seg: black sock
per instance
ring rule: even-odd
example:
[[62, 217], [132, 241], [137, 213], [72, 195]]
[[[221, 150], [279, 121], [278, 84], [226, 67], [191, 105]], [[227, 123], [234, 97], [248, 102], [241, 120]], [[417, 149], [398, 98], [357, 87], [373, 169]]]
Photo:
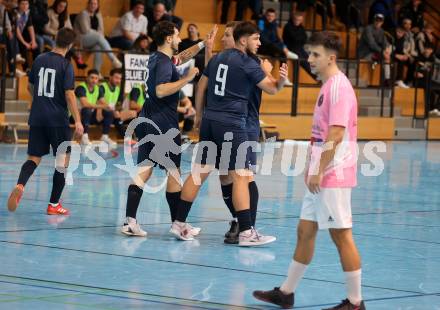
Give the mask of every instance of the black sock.
[[176, 218], [177, 212], [177, 208], [179, 207], [180, 197], [181, 192], [180, 191], [178, 192], [173, 192], [175, 193], [170, 192], [166, 192], [166, 199], [168, 203], [170, 211], [171, 221], [174, 222]]
[[64, 173], [62, 173], [57, 170], [55, 170], [53, 177], [53, 181], [52, 190], [50, 198], [50, 203], [54, 204], [58, 203], [63, 190], [65, 185], [65, 178]]
[[259, 195], [258, 188], [255, 182], [256, 181], [253, 181], [249, 183], [249, 186], [250, 202], [251, 220], [252, 226], [255, 227], [256, 218], [257, 212]]
[[252, 225], [251, 220], [251, 214], [250, 209], [248, 209], [239, 211], [236, 212], [239, 225], [239, 229], [241, 233], [242, 232], [251, 229]]
[[126, 210], [126, 217], [136, 218], [137, 211], [143, 192], [143, 190], [136, 185], [132, 184], [131, 184], [128, 189], [127, 203]]
[[24, 187], [31, 176], [34, 172], [37, 167], [37, 165], [34, 161], [30, 160], [28, 160], [22, 165], [21, 169], [17, 183], [17, 185], [20, 184]]
[[190, 202], [180, 199], [176, 213], [176, 220], [180, 222], [186, 222], [187, 217], [190, 211], [193, 202]]
[[233, 184], [232, 183], [227, 185], [222, 185], [221, 187], [223, 198], [223, 199], [231, 214], [233, 218], [236, 218], [236, 212], [233, 205], [232, 198], [232, 188]]

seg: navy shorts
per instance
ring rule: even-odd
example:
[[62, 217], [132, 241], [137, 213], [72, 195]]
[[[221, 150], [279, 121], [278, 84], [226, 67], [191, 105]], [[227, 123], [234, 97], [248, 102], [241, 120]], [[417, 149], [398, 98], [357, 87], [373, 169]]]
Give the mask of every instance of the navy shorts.
[[[28, 155], [31, 156], [41, 157], [50, 153], [50, 147], [52, 147], [53, 155], [56, 156], [57, 150], [60, 144], [66, 141], [71, 141], [72, 133], [70, 127], [50, 127], [30, 126], [29, 132], [28, 149]], [[68, 154], [70, 151], [70, 147], [66, 149]]]
[[[160, 169], [171, 170], [175, 168], [180, 168], [181, 160], [181, 152], [178, 152], [178, 154], [173, 153], [167, 148], [161, 149], [162, 146], [167, 145], [170, 141], [161, 140], [156, 147], [155, 142], [149, 141], [139, 146], [137, 160], [138, 165], [146, 160], [146, 161], [143, 165], [155, 167], [158, 166]], [[136, 127], [135, 132], [137, 137], [139, 141], [148, 135], [155, 135], [159, 137], [160, 135], [154, 127], [149, 124], [145, 123], [141, 123]], [[181, 144], [181, 137], [180, 133], [173, 139], [174, 143], [180, 150]], [[158, 158], [157, 156], [152, 155], [152, 152], [157, 152], [164, 155], [158, 157], [160, 160], [153, 160]], [[162, 134], [166, 133], [168, 129], [159, 128], [162, 130]], [[163, 134], [162, 136], [162, 140], [164, 138]]]
[[[201, 123], [199, 145], [196, 159], [196, 163], [214, 166], [221, 171], [229, 170], [248, 169], [249, 165], [248, 153], [247, 149], [248, 133], [246, 129], [234, 124], [227, 123], [210, 120], [203, 118]], [[214, 153], [210, 148], [205, 146], [209, 144], [217, 147]], [[228, 145], [232, 145], [229, 150]], [[222, 148], [224, 144], [226, 147]]]
[[[248, 149], [248, 157], [250, 168], [254, 171], [257, 163], [257, 152], [252, 151], [252, 149], [250, 146]], [[248, 131], [248, 140], [252, 142], [256, 142], [259, 143], [259, 131], [251, 130], [253, 131]]]

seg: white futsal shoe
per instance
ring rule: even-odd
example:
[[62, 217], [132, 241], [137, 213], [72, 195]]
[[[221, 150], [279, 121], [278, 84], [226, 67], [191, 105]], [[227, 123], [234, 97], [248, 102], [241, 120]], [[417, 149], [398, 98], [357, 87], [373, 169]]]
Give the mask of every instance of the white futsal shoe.
[[239, 234], [239, 246], [248, 247], [265, 245], [275, 241], [277, 237], [271, 236], [265, 236], [260, 234], [253, 228], [250, 229], [245, 231], [244, 231]]
[[147, 232], [141, 229], [141, 228], [136, 219], [128, 217], [127, 217], [126, 221], [123, 225], [121, 229], [121, 233], [122, 233], [129, 236], [145, 237], [147, 236]]
[[111, 139], [110, 139], [108, 135], [102, 135], [101, 140], [102, 141], [108, 144], [109, 148], [112, 149], [116, 149], [117, 147], [117, 143]]
[[194, 240], [194, 236], [191, 232], [191, 228], [193, 228], [191, 225], [177, 221], [174, 221], [169, 232], [175, 237], [179, 240], [186, 241], [192, 241]]

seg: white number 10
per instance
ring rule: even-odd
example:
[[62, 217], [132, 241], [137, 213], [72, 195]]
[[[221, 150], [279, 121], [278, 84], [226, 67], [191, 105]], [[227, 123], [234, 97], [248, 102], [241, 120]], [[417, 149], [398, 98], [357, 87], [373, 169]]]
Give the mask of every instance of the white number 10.
[[216, 82], [219, 82], [220, 84], [221, 85], [216, 84], [215, 87], [214, 91], [215, 95], [222, 96], [226, 95], [225, 94], [225, 89], [227, 74], [228, 70], [228, 66], [223, 64], [219, 64], [218, 69], [216, 75]]
[[[38, 92], [38, 96], [43, 96], [47, 97], [52, 98], [54, 97], [55, 79], [56, 70], [48, 68], [45, 68], [41, 67], [39, 73], [38, 72], [39, 79]], [[48, 85], [49, 87], [49, 92], [48, 89]], [[50, 79], [49, 77], [50, 74]]]

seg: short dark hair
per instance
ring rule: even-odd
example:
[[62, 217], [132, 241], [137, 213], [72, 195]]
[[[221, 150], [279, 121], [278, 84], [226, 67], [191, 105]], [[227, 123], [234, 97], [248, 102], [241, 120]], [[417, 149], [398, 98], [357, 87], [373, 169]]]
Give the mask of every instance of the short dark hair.
[[144, 1], [140, 0], [136, 0], [136, 2], [135, 0], [132, 6], [132, 10], [133, 9], [138, 5], [141, 5], [145, 7], [145, 5]]
[[266, 11], [266, 13], [275, 13], [276, 15], [276, 10], [272, 8], [268, 8]]
[[155, 42], [156, 42], [157, 46], [161, 46], [165, 43], [166, 37], [171, 36], [174, 34], [176, 26], [175, 24], [169, 21], [162, 21], [160, 22], [154, 26], [152, 35]]
[[257, 26], [250, 22], [246, 21], [244, 22], [239, 22], [235, 27], [233, 33], [234, 40], [237, 42], [244, 36], [251, 36], [251, 35], [260, 33], [260, 32]]
[[237, 21], [232, 21], [228, 22], [225, 26], [225, 28], [233, 28], [233, 29], [241, 22]]
[[119, 68], [113, 68], [110, 72], [110, 76], [112, 76], [116, 74], [118, 74], [122, 75], [122, 70]]
[[62, 48], [67, 48], [76, 41], [76, 34], [72, 29], [64, 27], [58, 31], [55, 41], [57, 47]]
[[96, 69], [90, 69], [89, 71], [88, 69], [87, 76], [94, 75], [98, 75], [99, 77], [99, 71]]
[[334, 51], [337, 56], [340, 51], [341, 47], [341, 42], [340, 38], [336, 33], [328, 31], [320, 31], [322, 32], [317, 32], [313, 33], [308, 42], [308, 45], [313, 46], [318, 46], [320, 45], [324, 47], [324, 49]]
[[29, 3], [30, 3], [30, 0], [18, 0], [17, 3], [17, 4], [21, 4], [20, 3], [25, 1]]

